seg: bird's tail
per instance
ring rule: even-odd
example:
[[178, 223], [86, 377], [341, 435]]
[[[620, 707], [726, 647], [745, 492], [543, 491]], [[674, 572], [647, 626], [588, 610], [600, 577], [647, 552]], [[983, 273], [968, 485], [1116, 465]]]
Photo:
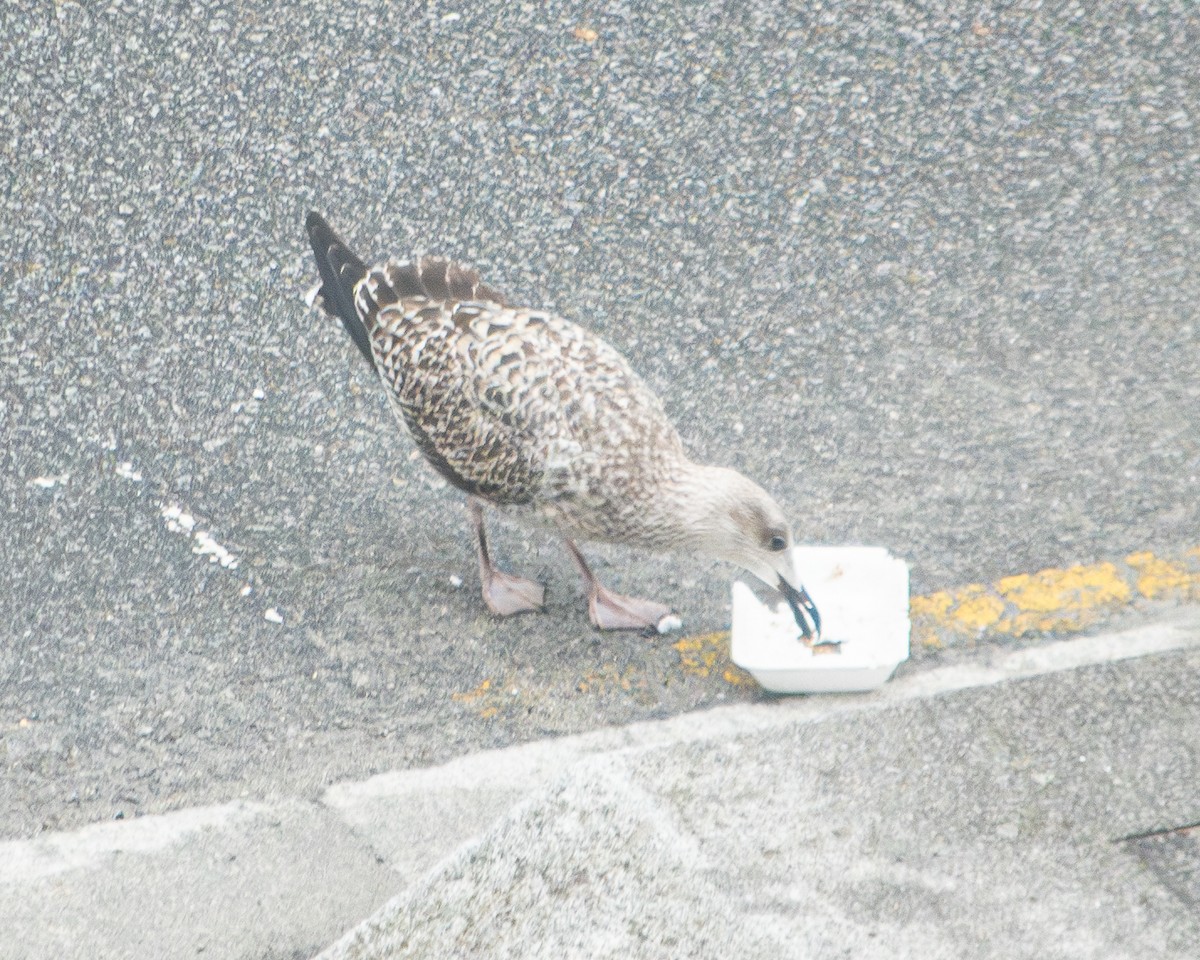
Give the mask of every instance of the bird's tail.
[[316, 259], [321, 281], [318, 293], [326, 310], [339, 318], [355, 344], [374, 369], [375, 363], [368, 334], [355, 306], [354, 289], [368, 273], [368, 268], [335, 234], [321, 215], [311, 211], [306, 220], [306, 228]]

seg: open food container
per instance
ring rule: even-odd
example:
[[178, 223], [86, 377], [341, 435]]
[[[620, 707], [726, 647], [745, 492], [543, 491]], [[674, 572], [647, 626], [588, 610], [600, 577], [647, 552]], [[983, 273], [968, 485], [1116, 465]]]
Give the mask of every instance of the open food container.
[[748, 585], [737, 580], [733, 583], [731, 657], [737, 665], [751, 674], [767, 690], [780, 693], [844, 692], [871, 690], [884, 684], [909, 653], [909, 580], [907, 564], [880, 547], [796, 547], [792, 553], [796, 572], [823, 619], [821, 642], [811, 647], [800, 641], [798, 628], [788, 605], [775, 594], [762, 601]]

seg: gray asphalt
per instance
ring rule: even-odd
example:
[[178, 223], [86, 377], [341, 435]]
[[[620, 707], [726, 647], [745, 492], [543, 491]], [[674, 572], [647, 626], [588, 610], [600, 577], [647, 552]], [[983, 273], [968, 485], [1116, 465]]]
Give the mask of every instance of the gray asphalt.
[[[1200, 708], [1193, 676], [1200, 659], [1193, 651], [925, 699], [665, 748], [612, 754], [579, 764], [446, 860], [325, 953], [320, 960], [465, 957], [520, 958], [800, 958], [1039, 960], [1194, 960], [1200, 940], [1200, 904], [1191, 891], [1200, 847], [1182, 825], [1195, 824]], [[1181, 871], [1156, 847], [1170, 842], [1188, 868]]]
[[968, 661], [898, 678], [877, 692], [747, 703], [461, 756], [445, 764], [339, 783], [316, 798], [238, 801], [0, 843], [0, 956], [7, 960], [94, 960], [199, 956], [221, 960], [435, 957], [692, 957], [1021, 958], [1195, 960], [1200, 927], [1200, 814], [1194, 787], [1200, 763], [1200, 702], [1193, 676], [1200, 663], [1200, 605], [1146, 625], [1019, 650], [977, 649]]
[[[588, 323], [625, 351], [665, 401], [697, 455], [741, 467], [777, 494], [808, 543], [879, 543], [911, 562], [915, 592], [1052, 565], [1195, 546], [1200, 525], [1200, 279], [1194, 266], [1200, 233], [1200, 18], [1191, 6], [975, 5], [945, 12], [841, 3], [788, 5], [757, 0], [737, 6], [436, 5], [370, 4], [47, 4], [0, 12], [0, 427], [6, 439], [0, 476], [0, 757], [0, 834], [11, 837], [235, 798], [314, 794], [330, 783], [520, 740], [667, 715], [759, 693], [682, 673], [670, 644], [589, 631], [570, 567], [556, 545], [510, 531], [494, 537], [507, 563], [550, 582], [547, 615], [498, 624], [482, 613], [461, 505], [417, 463], [343, 333], [301, 302], [314, 276], [300, 225], [316, 207], [367, 257], [427, 249], [468, 259], [511, 296]], [[727, 570], [612, 550], [596, 554], [609, 581], [675, 602], [693, 634], [727, 625]], [[210, 563], [195, 532], [205, 531], [237, 564]], [[164, 508], [194, 516], [195, 530], [169, 529]]]

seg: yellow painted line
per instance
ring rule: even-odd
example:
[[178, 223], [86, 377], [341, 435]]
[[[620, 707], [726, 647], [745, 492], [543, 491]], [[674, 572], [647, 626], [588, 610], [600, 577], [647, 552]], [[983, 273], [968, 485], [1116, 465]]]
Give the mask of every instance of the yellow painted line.
[[683, 637], [672, 645], [679, 652], [681, 668], [686, 675], [701, 678], [705, 678], [718, 672], [724, 681], [735, 686], [755, 685], [754, 679], [729, 660], [729, 631], [717, 631], [701, 635]]
[[1190, 599], [1200, 596], [1200, 577], [1185, 565], [1188, 557], [1200, 558], [1200, 547], [1187, 552], [1183, 563], [1161, 559], [1148, 552], [1133, 553], [1126, 557], [1126, 563], [1138, 572], [1136, 587], [1143, 596], [1151, 599], [1185, 595]]
[[470, 691], [464, 692], [456, 692], [451, 694], [451, 699], [458, 702], [469, 702], [476, 701], [486, 696], [492, 685], [492, 680], [486, 677], [477, 687]]
[[[910, 598], [911, 640], [913, 647], [936, 648], [977, 640], [987, 635], [1029, 638], [1070, 635], [1092, 627], [1142, 601], [1200, 602], [1200, 545], [1177, 556], [1162, 556], [1149, 551], [1132, 552], [1120, 560], [1013, 574], [989, 583], [971, 583]], [[679, 638], [671, 645], [679, 656], [678, 668], [685, 678], [706, 681], [719, 681], [734, 687], [755, 686], [753, 678], [731, 662], [729, 655], [729, 632], [724, 630]], [[451, 693], [451, 699], [468, 707], [487, 720], [552, 694], [551, 690], [520, 689], [516, 676], [496, 680], [487, 678], [471, 691]], [[645, 697], [653, 681], [639, 666], [603, 664], [578, 679], [573, 686], [577, 693], [601, 696], [612, 693]]]
[[610, 691], [619, 690], [625, 693], [629, 693], [646, 688], [646, 679], [640, 670], [631, 663], [619, 668], [616, 664], [604, 664], [589, 672], [575, 684], [577, 692], [603, 694]]
[[[935, 648], [992, 635], [1031, 638], [1078, 633], [1142, 600], [1200, 601], [1200, 546], [1167, 558], [1148, 551], [1133, 552], [1118, 562], [1103, 562], [1008, 575], [992, 583], [973, 583], [910, 598], [913, 646]], [[673, 646], [679, 653], [681, 672], [696, 679], [718, 676], [735, 687], [755, 682], [729, 660], [729, 631], [680, 638]]]
[[978, 638], [988, 633], [1027, 638], [1050, 634], [1058, 635], [1079, 632], [1141, 600], [1200, 601], [1200, 548], [1193, 548], [1176, 557], [1161, 557], [1147, 550], [1131, 553], [1118, 562], [1101, 562], [1006, 576], [991, 584], [975, 583], [910, 599], [913, 644], [935, 648], [957, 640]]
[[709, 676], [727, 649], [729, 636], [728, 631], [718, 631], [706, 634], [684, 637], [671, 645], [680, 654], [680, 666], [686, 674], [702, 678]]
[[502, 688], [504, 684], [494, 684], [491, 678], [485, 678], [479, 685], [470, 691], [451, 693], [451, 699], [457, 702], [465, 704], [472, 708], [480, 718], [487, 720], [499, 715], [505, 703], [505, 696]]

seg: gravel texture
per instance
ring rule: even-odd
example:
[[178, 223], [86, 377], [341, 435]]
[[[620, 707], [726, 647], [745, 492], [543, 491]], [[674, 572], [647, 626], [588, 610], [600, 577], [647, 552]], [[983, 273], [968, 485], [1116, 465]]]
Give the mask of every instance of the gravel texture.
[[[667, 714], [757, 692], [683, 674], [670, 643], [590, 632], [571, 567], [557, 546], [519, 532], [494, 537], [513, 568], [549, 579], [549, 614], [500, 624], [483, 614], [461, 504], [417, 462], [344, 334], [301, 301], [314, 276], [301, 225], [307, 209], [320, 208], [366, 258], [423, 249], [468, 259], [511, 296], [585, 322], [612, 340], [659, 391], [698, 455], [740, 467], [778, 494], [809, 543], [880, 543], [911, 562], [916, 592], [1043, 566], [1195, 546], [1200, 525], [1200, 188], [1200, 17], [1190, 5], [976, 4], [939, 12], [899, 4], [740, 4], [409, 4], [54, 3], [0, 12], [0, 520], [0, 758], [0, 834], [7, 836], [245, 795], [293, 791], [519, 739]], [[727, 570], [612, 550], [595, 553], [608, 580], [677, 603], [691, 633], [726, 625]]]
[[446, 957], [531, 958], [697, 958], [898, 960], [904, 958], [1010, 960], [1194, 960], [1200, 927], [1194, 900], [1180, 902], [1176, 881], [1197, 851], [1178, 849], [1170, 868], [1147, 863], [1113, 835], [1195, 815], [1194, 771], [1200, 759], [1200, 699], [1191, 675], [1200, 661], [1194, 651], [1072, 671], [712, 740], [602, 756], [578, 763], [444, 860], [327, 951], [318, 960], [422, 960]]

